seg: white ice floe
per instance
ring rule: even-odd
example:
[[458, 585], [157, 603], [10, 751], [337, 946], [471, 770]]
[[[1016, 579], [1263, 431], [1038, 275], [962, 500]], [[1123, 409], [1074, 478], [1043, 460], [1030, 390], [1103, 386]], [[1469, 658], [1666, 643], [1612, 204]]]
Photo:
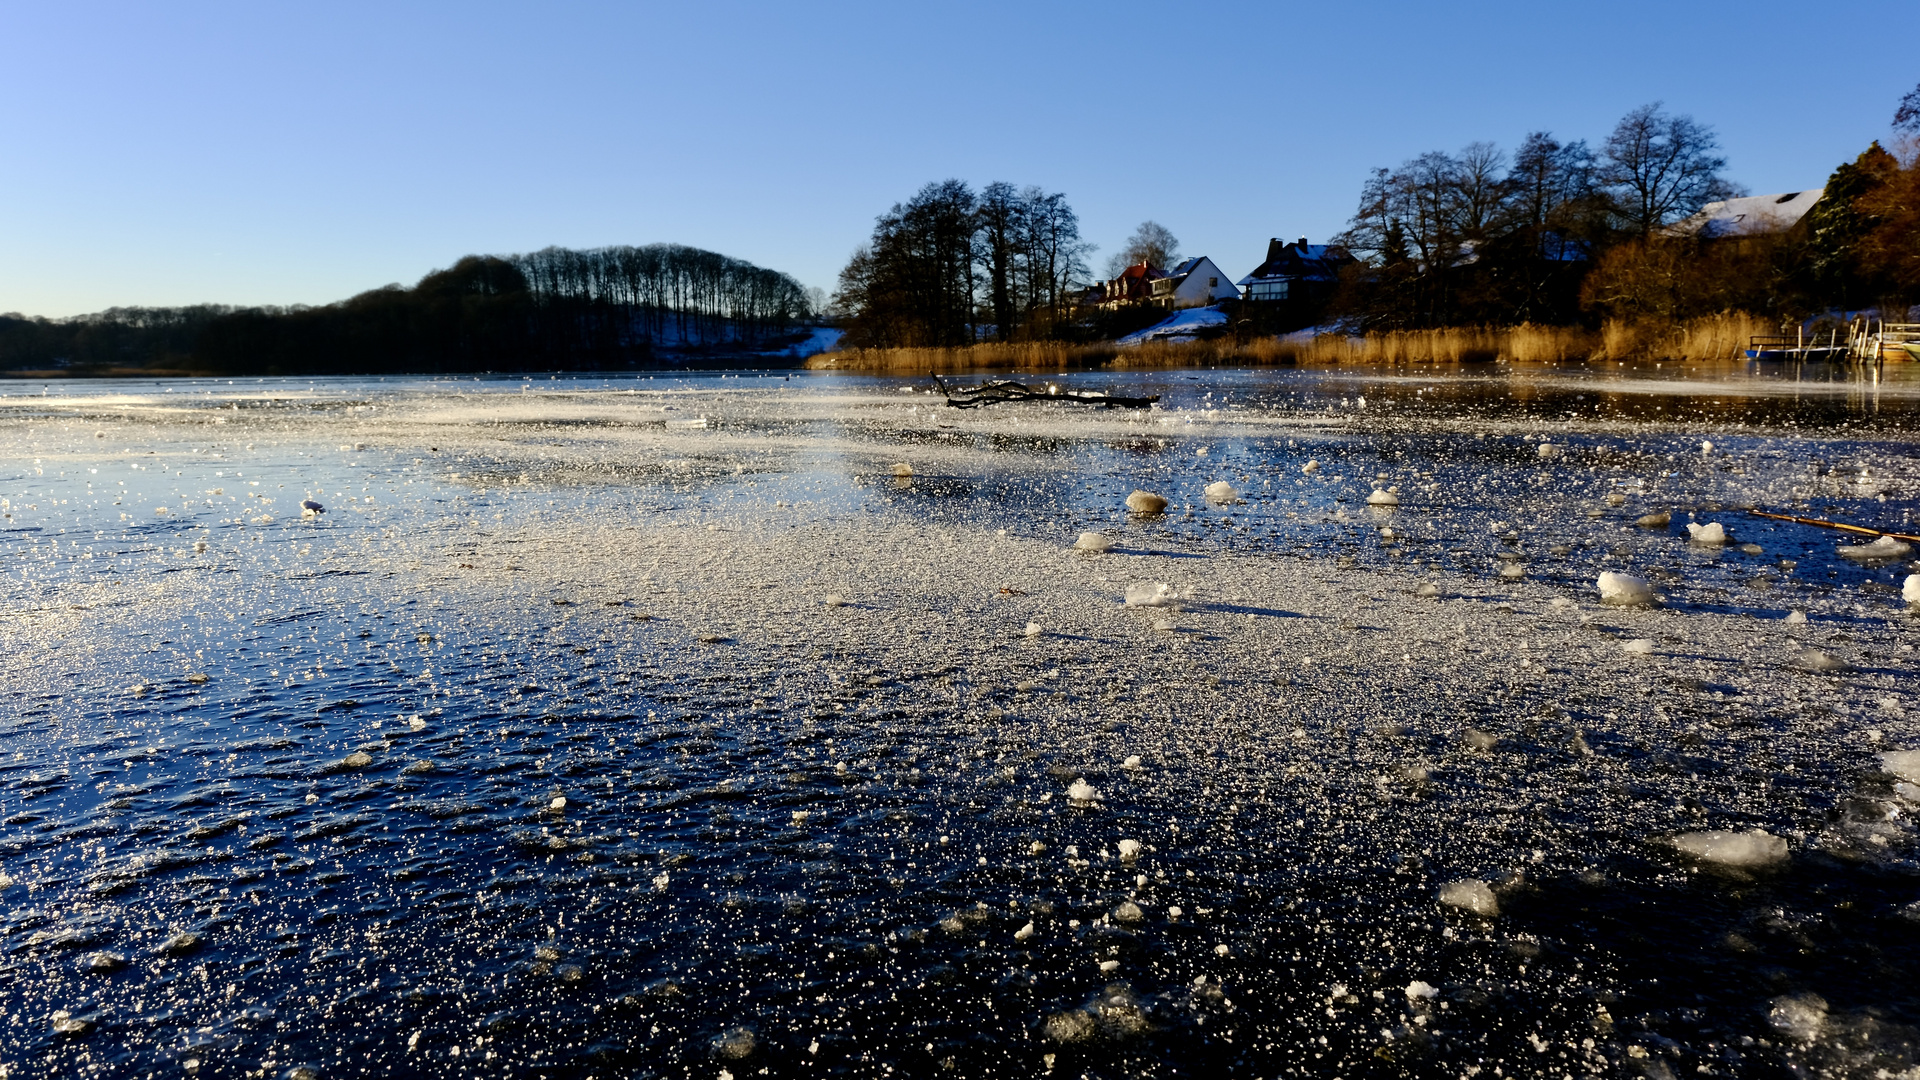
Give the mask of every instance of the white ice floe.
[[1499, 914], [1498, 902], [1490, 886], [1484, 880], [1468, 878], [1448, 882], [1439, 889], [1438, 899], [1442, 905], [1467, 911], [1486, 917], [1493, 917]]
[[1420, 584], [1414, 589], [1414, 596], [1428, 598], [1439, 596], [1441, 591], [1437, 583], [1427, 581]]
[[1796, 665], [1806, 670], [1818, 672], [1836, 672], [1852, 670], [1853, 665], [1841, 657], [1817, 648], [1809, 647], [1796, 654], [1795, 661]]
[[1237, 500], [1240, 494], [1228, 481], [1222, 480], [1208, 484], [1205, 490], [1205, 495], [1208, 501], [1215, 503], [1231, 503]]
[[896, 477], [912, 477], [914, 474], [913, 466], [908, 463], [903, 462], [895, 463], [891, 468], [892, 475]]
[[1105, 553], [1113, 547], [1113, 540], [1101, 533], [1093, 531], [1087, 531], [1079, 534], [1074, 546], [1078, 550], [1091, 553]]
[[1636, 655], [1651, 655], [1655, 650], [1655, 642], [1649, 638], [1637, 638], [1625, 642], [1622, 646], [1623, 651]]
[[1542, 442], [1537, 449], [1537, 453], [1540, 458], [1549, 460], [1561, 457], [1564, 452], [1563, 447], [1555, 444]]
[[1432, 999], [1439, 996], [1439, 989], [1421, 980], [1414, 980], [1408, 984], [1405, 990], [1405, 994], [1409, 1001], [1414, 1001]]
[[1707, 546], [1720, 546], [1728, 543], [1728, 537], [1722, 525], [1716, 521], [1703, 524], [1688, 522], [1687, 527], [1691, 543]]
[[1821, 1034], [1826, 1025], [1828, 1004], [1823, 998], [1813, 994], [1799, 995], [1784, 995], [1771, 999], [1768, 1022], [1777, 1031], [1799, 1041], [1810, 1042]]
[[1138, 755], [1129, 755], [1123, 763], [1123, 767], [1130, 770], [1137, 770], [1142, 768], [1142, 758]]
[[1142, 850], [1142, 845], [1138, 840], [1130, 839], [1120, 839], [1117, 844], [1118, 852], [1121, 859], [1127, 861], [1131, 861], [1138, 858]]
[[1162, 496], [1142, 490], [1135, 490], [1125, 499], [1125, 504], [1132, 512], [1150, 514], [1163, 512], [1168, 507], [1168, 500]]
[[1598, 576], [1597, 585], [1602, 603], [1627, 606], [1654, 604], [1659, 600], [1646, 579], [1620, 572], [1605, 571]]
[[1168, 607], [1178, 600], [1178, 593], [1175, 588], [1165, 583], [1140, 582], [1127, 585], [1125, 596], [1125, 604], [1129, 607]]
[[1782, 862], [1789, 856], [1786, 840], [1758, 829], [1745, 832], [1712, 830], [1681, 833], [1671, 838], [1672, 845], [1682, 853], [1700, 860], [1726, 866], [1745, 868], [1762, 867]]
[[829, 607], [840, 607], [845, 606], [848, 602], [844, 596], [838, 593], [830, 593], [825, 596], [824, 601], [825, 605]]
[[1920, 574], [1910, 574], [1904, 580], [1902, 588], [1902, 598], [1910, 606], [1920, 606]]
[[556, 796], [549, 802], [549, 809], [556, 810], [563, 810], [567, 805], [567, 799], [563, 796]]
[[1783, 621], [1790, 625], [1803, 625], [1807, 623], [1807, 615], [1803, 610], [1795, 609], [1788, 612]]
[[1317, 460], [1311, 459], [1302, 466], [1302, 473], [1309, 474], [1317, 473], [1321, 467]]
[[1911, 555], [1914, 549], [1912, 545], [1887, 535], [1883, 535], [1864, 545], [1837, 547], [1837, 553], [1840, 557], [1863, 561], [1903, 559]]
[[1887, 772], [1909, 782], [1920, 783], [1920, 750], [1907, 750], [1886, 752], [1880, 755], [1882, 766]]
[[1030, 622], [1026, 624], [1023, 632], [1026, 637], [1039, 637], [1043, 632], [1043, 628], [1038, 622]]
[[1397, 495], [1390, 491], [1384, 489], [1376, 488], [1368, 495], [1366, 502], [1372, 506], [1399, 506], [1399, 501]]
[[1067, 795], [1070, 800], [1084, 803], [1097, 801], [1101, 798], [1099, 790], [1082, 778], [1078, 778], [1067, 788]]

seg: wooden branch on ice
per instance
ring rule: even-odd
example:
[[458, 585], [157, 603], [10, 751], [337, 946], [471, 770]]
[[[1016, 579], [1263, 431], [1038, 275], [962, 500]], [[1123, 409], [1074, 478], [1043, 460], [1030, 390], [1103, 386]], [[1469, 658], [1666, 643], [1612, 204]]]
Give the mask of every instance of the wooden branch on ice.
[[1064, 390], [1053, 384], [1038, 388], [1006, 380], [992, 380], [975, 387], [949, 387], [936, 375], [932, 375], [934, 383], [946, 397], [946, 405], [956, 408], [972, 408], [1003, 402], [1032, 401], [1061, 401], [1106, 407], [1147, 408], [1159, 399], [1159, 395], [1140, 397], [1119, 396], [1103, 391], [1078, 391]]
[[1873, 537], [1886, 536], [1902, 541], [1920, 543], [1920, 536], [1882, 530], [1823, 519], [1771, 513], [1749, 509], [1748, 513], [1753, 516], [1845, 531]]

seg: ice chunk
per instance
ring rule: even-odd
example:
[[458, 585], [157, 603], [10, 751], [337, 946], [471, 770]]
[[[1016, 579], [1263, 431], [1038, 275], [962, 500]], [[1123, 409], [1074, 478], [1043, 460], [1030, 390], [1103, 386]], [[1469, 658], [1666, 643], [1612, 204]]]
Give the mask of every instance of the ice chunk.
[[1373, 506], [1399, 506], [1398, 496], [1389, 491], [1376, 488], [1368, 496], [1366, 500], [1367, 504]]
[[1078, 778], [1067, 788], [1067, 795], [1070, 800], [1077, 802], [1095, 802], [1101, 798], [1099, 790], [1082, 778]]
[[892, 475], [896, 477], [912, 477], [914, 474], [914, 470], [911, 464], [903, 462], [894, 464], [891, 468]]
[[1105, 553], [1113, 547], [1113, 540], [1099, 532], [1090, 531], [1080, 533], [1074, 545], [1077, 550], [1093, 553]]
[[1807, 615], [1803, 610], [1795, 609], [1790, 611], [1784, 618], [1784, 622], [1790, 625], [1803, 625], [1807, 623]]
[[1904, 580], [1902, 588], [1902, 598], [1910, 606], [1920, 606], [1920, 574], [1910, 574]]
[[1208, 501], [1216, 503], [1231, 503], [1239, 499], [1239, 492], [1228, 482], [1223, 480], [1210, 483], [1205, 489], [1205, 495]]
[[1484, 880], [1468, 878], [1449, 882], [1442, 886], [1438, 895], [1439, 902], [1444, 906], [1461, 909], [1486, 917], [1498, 916], [1499, 912], [1497, 900], [1490, 886]]
[[1034, 936], [1036, 932], [1035, 924], [1030, 921], [1014, 932], [1013, 937], [1018, 941], [1024, 941], [1028, 940]]
[[848, 602], [846, 598], [842, 595], [837, 593], [830, 593], [825, 596], [824, 601], [825, 605], [829, 607], [838, 607], [845, 606]]
[[1123, 839], [1118, 842], [1117, 846], [1120, 858], [1127, 861], [1135, 860], [1142, 852], [1142, 846], [1139, 841], [1132, 839]]
[[1817, 994], [1783, 995], [1772, 999], [1768, 1019], [1771, 1026], [1783, 1034], [1800, 1041], [1810, 1042], [1819, 1036], [1826, 1024], [1828, 1003]]
[[1671, 524], [1671, 513], [1663, 511], [1642, 516], [1636, 520], [1636, 525], [1645, 528], [1665, 528]]
[[1797, 654], [1795, 658], [1796, 665], [1806, 670], [1820, 672], [1837, 672], [1853, 670], [1853, 665], [1844, 659], [1833, 654], [1817, 648], [1808, 647]]
[[1617, 507], [1623, 505], [1626, 500], [1625, 495], [1617, 492], [1607, 494], [1605, 500], [1609, 506]]
[[1550, 460], [1560, 458], [1564, 452], [1563, 447], [1550, 443], [1542, 442], [1537, 449], [1538, 458]]
[[1714, 444], [1710, 441], [1703, 440], [1699, 446], [1703, 455], [1711, 455], [1714, 449]]
[[1026, 637], [1038, 637], [1043, 633], [1043, 629], [1041, 625], [1036, 622], [1030, 622], [1026, 624], [1023, 632]]
[[325, 513], [325, 507], [320, 503], [312, 499], [306, 499], [300, 503], [303, 518], [310, 518]]
[[1310, 474], [1317, 473], [1321, 467], [1317, 460], [1311, 459], [1301, 467], [1303, 474]]
[[1692, 543], [1710, 546], [1719, 546], [1728, 543], [1728, 536], [1720, 523], [1716, 522], [1701, 524], [1689, 522], [1686, 526]]
[[557, 811], [564, 810], [567, 805], [567, 799], [563, 796], [556, 796], [549, 802], [549, 809]]
[[1744, 868], [1763, 867], [1784, 861], [1789, 855], [1786, 840], [1758, 829], [1745, 832], [1714, 830], [1689, 832], [1676, 835], [1671, 840], [1672, 845], [1682, 853], [1701, 860], [1727, 866]]
[[1511, 580], [1519, 579], [1525, 577], [1525, 568], [1518, 562], [1508, 562], [1501, 570], [1499, 576], [1504, 579]]
[[1886, 535], [1882, 535], [1870, 543], [1856, 546], [1841, 546], [1837, 548], [1837, 553], [1840, 557], [1863, 561], [1901, 559], [1907, 558], [1913, 551], [1912, 545]]
[[1123, 924], [1134, 924], [1144, 921], [1145, 913], [1137, 904], [1131, 901], [1122, 901], [1111, 913], [1112, 921]]
[[1125, 499], [1125, 504], [1131, 511], [1144, 514], [1154, 514], [1163, 512], [1168, 507], [1168, 500], [1162, 496], [1142, 490], [1135, 490]]
[[1638, 638], [1625, 642], [1622, 646], [1623, 651], [1636, 655], [1651, 655], [1655, 650], [1655, 642], [1649, 638]]
[[1440, 595], [1440, 588], [1435, 582], [1427, 581], [1417, 586], [1414, 591], [1414, 596], [1426, 598], [1436, 597]]
[[1645, 579], [1621, 572], [1605, 571], [1598, 576], [1597, 585], [1602, 603], [1629, 606], [1654, 604], [1659, 600]]
[[1920, 783], [1920, 750], [1886, 752], [1880, 755], [1882, 766], [1889, 773], [1909, 782]]
[[1142, 760], [1140, 756], [1136, 755], [1129, 755], [1123, 763], [1123, 767], [1130, 770], [1137, 770], [1142, 768]]
[[758, 1046], [759, 1040], [753, 1029], [743, 1026], [730, 1029], [723, 1032], [712, 1040], [712, 1046], [716, 1056], [729, 1060], [740, 1060], [752, 1055]]
[[1439, 989], [1421, 980], [1414, 980], [1408, 984], [1405, 990], [1405, 994], [1409, 1001], [1415, 1001], [1431, 999], [1439, 997]]
[[1167, 607], [1178, 599], [1177, 591], [1171, 586], [1164, 583], [1143, 583], [1128, 584], [1125, 595], [1125, 605], [1131, 607]]

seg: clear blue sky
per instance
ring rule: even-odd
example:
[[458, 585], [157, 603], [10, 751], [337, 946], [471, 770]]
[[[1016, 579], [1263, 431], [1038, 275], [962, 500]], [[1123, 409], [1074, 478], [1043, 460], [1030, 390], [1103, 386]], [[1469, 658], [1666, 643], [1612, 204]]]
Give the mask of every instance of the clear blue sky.
[[1885, 138], [1898, 97], [1920, 80], [1920, 61], [1885, 43], [1914, 27], [1914, 2], [1688, 4], [1084, 3], [857, 4], [107, 3], [15, 1], [0, 9], [0, 310], [59, 316], [128, 304], [329, 302], [389, 282], [409, 283], [466, 253], [676, 240], [742, 257], [827, 289], [878, 213], [931, 179], [1007, 180], [1067, 192], [1088, 237], [1108, 253], [1145, 217], [1170, 226], [1187, 254], [1207, 254], [1236, 276], [1260, 260], [1267, 236], [1324, 238], [1344, 225], [1369, 168], [1484, 138], [1509, 147], [1534, 128], [1597, 142], [1624, 111], [1655, 98], [1716, 128], [1735, 179], [1757, 193], [1814, 187], [1874, 138]]

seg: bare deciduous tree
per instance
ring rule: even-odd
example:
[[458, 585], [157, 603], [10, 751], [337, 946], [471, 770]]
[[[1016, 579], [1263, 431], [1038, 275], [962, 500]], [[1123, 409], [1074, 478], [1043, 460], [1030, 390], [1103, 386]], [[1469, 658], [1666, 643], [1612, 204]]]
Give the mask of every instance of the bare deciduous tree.
[[1684, 115], [1676, 116], [1663, 112], [1658, 101], [1630, 111], [1602, 144], [1599, 178], [1613, 194], [1622, 229], [1645, 239], [1667, 225], [1695, 212], [1710, 201], [1729, 197], [1734, 189], [1719, 175], [1727, 162], [1715, 152], [1719, 147], [1711, 129]]

